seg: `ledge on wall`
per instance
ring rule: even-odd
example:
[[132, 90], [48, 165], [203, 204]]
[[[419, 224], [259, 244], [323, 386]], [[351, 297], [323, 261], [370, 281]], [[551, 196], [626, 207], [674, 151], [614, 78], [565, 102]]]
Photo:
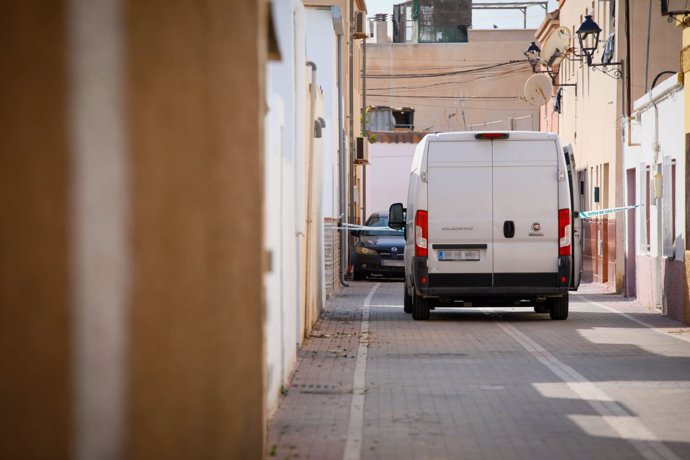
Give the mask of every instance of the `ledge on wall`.
[[369, 143], [419, 143], [424, 136], [431, 132], [403, 131], [379, 131], [377, 132], [368, 132]]

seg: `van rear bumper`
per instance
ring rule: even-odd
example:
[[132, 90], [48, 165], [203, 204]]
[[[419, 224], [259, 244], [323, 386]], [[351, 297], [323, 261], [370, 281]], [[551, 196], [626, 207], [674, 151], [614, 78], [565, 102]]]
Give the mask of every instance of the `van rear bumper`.
[[460, 273], [428, 274], [427, 259], [422, 257], [413, 257], [413, 274], [414, 284], [418, 295], [432, 297], [465, 296], [538, 296], [563, 295], [568, 293], [570, 284], [572, 262], [570, 257], [559, 257], [558, 266], [558, 272], [546, 273]]
[[464, 287], [460, 288], [434, 287], [425, 288], [421, 287], [417, 289], [417, 294], [427, 297], [455, 297], [459, 296], [488, 297], [502, 296], [506, 297], [517, 296], [533, 297], [534, 296], [553, 296], [564, 295], [568, 293], [568, 288], [540, 287], [496, 287], [482, 288]]

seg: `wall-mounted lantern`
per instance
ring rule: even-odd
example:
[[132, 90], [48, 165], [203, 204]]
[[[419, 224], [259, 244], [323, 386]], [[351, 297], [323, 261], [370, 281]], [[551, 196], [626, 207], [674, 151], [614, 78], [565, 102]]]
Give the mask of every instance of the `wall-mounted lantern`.
[[[551, 36], [544, 45], [545, 51], [551, 56], [546, 56], [542, 59], [542, 50], [536, 42], [532, 41], [524, 53], [531, 67], [534, 74], [540, 73], [544, 73], [550, 76], [554, 87], [569, 86], [575, 87], [576, 95], [577, 93], [576, 83], [566, 84], [558, 84], [556, 78], [559, 72], [555, 67], [564, 59], [569, 48], [570, 36], [566, 28], [565, 35], [558, 37]], [[552, 37], [557, 39], [553, 40]]]
[[[554, 84], [557, 72], [546, 62], [541, 58], [541, 50], [536, 42], [532, 41], [527, 49], [523, 54], [526, 56], [534, 74], [543, 73], [548, 74], [551, 79]], [[545, 70], [540, 70], [542, 68]]]
[[527, 58], [532, 68], [533, 73], [536, 73], [540, 60], [540, 56], [541, 50], [536, 42], [532, 41], [527, 50], [523, 53]]
[[601, 29], [597, 23], [593, 20], [591, 15], [586, 15], [584, 21], [576, 32], [580, 48], [579, 53], [574, 52], [575, 56], [585, 58], [588, 67], [594, 70], [599, 69], [604, 73], [613, 78], [618, 79], [622, 79], [622, 72], [623, 62], [611, 62], [611, 57], [613, 53], [612, 40], [616, 37], [612, 36], [607, 43], [607, 51], [610, 47], [610, 52], [605, 52], [602, 63], [593, 63], [593, 55], [599, 46]]
[[601, 29], [597, 23], [593, 20], [591, 15], [587, 15], [584, 22], [580, 26], [576, 33], [579, 41], [581, 56], [585, 56], [588, 66], [592, 66], [592, 55], [598, 46]]

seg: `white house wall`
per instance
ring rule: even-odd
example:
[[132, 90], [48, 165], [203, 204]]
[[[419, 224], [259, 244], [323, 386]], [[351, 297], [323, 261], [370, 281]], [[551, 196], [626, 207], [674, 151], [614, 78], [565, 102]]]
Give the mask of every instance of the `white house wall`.
[[[626, 180], [626, 195], [630, 187], [635, 189], [636, 204], [644, 205], [635, 210], [635, 228], [626, 228], [626, 242], [634, 236], [635, 242], [636, 284], [637, 298], [641, 303], [655, 306], [674, 318], [674, 305], [680, 304], [682, 281], [682, 261], [684, 256], [685, 190], [684, 172], [685, 168], [684, 121], [684, 89], [676, 83], [678, 78], [670, 77], [634, 103], [636, 123], [632, 123], [631, 132], [627, 133], [631, 141], [624, 146], [624, 159], [625, 171], [635, 170], [635, 183], [631, 184]], [[663, 181], [671, 180], [673, 185], [673, 196], [666, 194], [657, 201], [654, 195], [654, 176], [657, 171], [655, 164], [661, 164], [666, 155], [675, 162], [675, 181], [663, 175]], [[676, 247], [675, 253], [664, 256], [663, 239], [663, 219], [662, 212], [664, 204], [671, 205], [675, 194], [675, 231], [672, 238]], [[658, 128], [659, 152], [655, 159], [655, 133]], [[642, 186], [649, 184], [649, 201]], [[647, 167], [650, 172], [648, 182], [646, 175]], [[649, 225], [646, 220], [648, 206]], [[658, 112], [658, 123], [655, 117]]]
[[[319, 256], [321, 272], [319, 277], [321, 292], [320, 298], [325, 299], [327, 294], [332, 294], [337, 287], [336, 277], [339, 272], [338, 234], [333, 230], [333, 223], [339, 219], [341, 213], [339, 199], [339, 136], [337, 55], [338, 47], [338, 38], [334, 30], [330, 6], [306, 7], [306, 47], [307, 59], [317, 65], [317, 82], [322, 92], [322, 106], [319, 112], [325, 124], [322, 130], [322, 137], [319, 142], [320, 150], [316, 157], [321, 178], [319, 191], [320, 203], [319, 221], [324, 225], [320, 228], [319, 245]], [[343, 56], [348, 50], [343, 39], [342, 48]], [[343, 76], [343, 96], [346, 89]], [[343, 125], [347, 124], [344, 118]]]
[[337, 37], [334, 31], [330, 8], [306, 8], [306, 39], [307, 59], [317, 65], [317, 81], [323, 92], [323, 117], [326, 125], [323, 131], [323, 146], [324, 150], [322, 159], [323, 185], [322, 205], [323, 215], [327, 217], [337, 217], [338, 208], [337, 193], [338, 177], [337, 173], [338, 159], [338, 142], [337, 131], [338, 127], [337, 80]]
[[377, 143], [369, 144], [369, 160], [370, 164], [367, 168], [366, 194], [367, 214], [380, 211], [387, 211], [391, 204], [398, 202], [406, 204], [409, 177], [412, 161], [417, 144], [411, 143]]
[[[288, 0], [272, 3], [273, 15], [282, 60], [269, 63], [267, 70], [267, 105], [265, 151], [265, 226], [264, 241], [270, 264], [264, 280], [266, 317], [265, 329], [267, 410], [270, 415], [277, 407], [281, 386], [287, 382], [296, 359], [296, 351], [302, 337], [298, 335], [299, 292], [298, 287], [299, 252], [297, 244], [298, 233], [296, 216], [299, 208], [297, 189], [304, 190], [304, 177], [298, 178], [297, 174], [303, 164], [297, 154], [303, 146], [304, 122], [296, 117], [303, 95], [298, 98], [298, 88], [304, 85], [304, 55], [297, 52], [304, 47], [304, 30], [300, 23], [300, 18], [304, 13], [301, 0]], [[258, 302], [247, 308], [263, 308]], [[296, 65], [301, 59], [300, 72], [296, 72]]]
[[298, 307], [296, 321], [298, 343], [301, 343], [304, 336], [306, 313], [306, 296], [304, 291], [305, 281], [306, 251], [306, 159], [306, 118], [308, 96], [307, 91], [309, 83], [310, 71], [306, 64], [307, 60], [306, 51], [306, 11], [301, 1], [295, 1], [294, 6], [293, 16], [294, 20], [294, 41], [293, 68], [295, 97], [293, 111], [290, 115], [295, 122], [294, 140], [295, 165], [295, 183], [293, 189], [287, 193], [294, 193], [295, 205], [294, 213], [295, 217], [296, 255], [298, 262], [297, 266], [291, 266], [290, 270], [296, 270], [297, 276], [296, 285]]

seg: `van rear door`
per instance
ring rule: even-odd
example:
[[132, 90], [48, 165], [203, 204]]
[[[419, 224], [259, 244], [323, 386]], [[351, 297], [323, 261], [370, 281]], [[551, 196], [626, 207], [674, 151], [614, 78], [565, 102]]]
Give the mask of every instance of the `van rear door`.
[[428, 212], [429, 251], [428, 264], [431, 283], [452, 287], [470, 286], [475, 287], [488, 287], [492, 286], [493, 260], [492, 219], [493, 186], [492, 169], [492, 141], [480, 142], [472, 139], [466, 141], [430, 142], [427, 156]]
[[[570, 290], [578, 290], [581, 278], [582, 268], [582, 219], [573, 217], [571, 220], [572, 224], [572, 250], [573, 258], [571, 282]], [[577, 216], [580, 210], [579, 201], [577, 197], [579, 193], [579, 185], [574, 182], [576, 177], [575, 170], [575, 161], [572, 146], [569, 144], [563, 147], [566, 163], [571, 200], [571, 205], [573, 216]]]
[[558, 286], [558, 211], [559, 207], [558, 184], [558, 161], [559, 149], [556, 141], [552, 139], [534, 140], [493, 140], [493, 193], [494, 287]]

